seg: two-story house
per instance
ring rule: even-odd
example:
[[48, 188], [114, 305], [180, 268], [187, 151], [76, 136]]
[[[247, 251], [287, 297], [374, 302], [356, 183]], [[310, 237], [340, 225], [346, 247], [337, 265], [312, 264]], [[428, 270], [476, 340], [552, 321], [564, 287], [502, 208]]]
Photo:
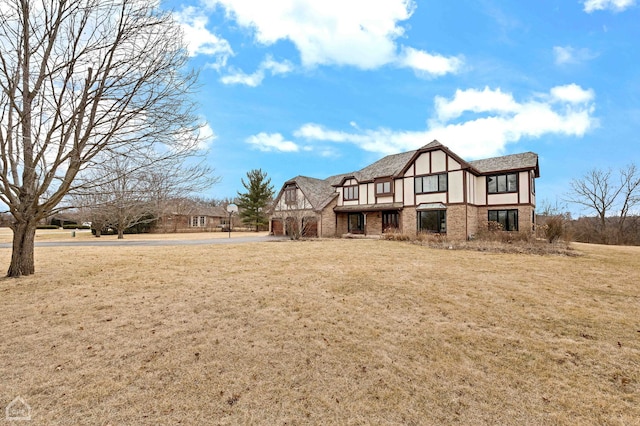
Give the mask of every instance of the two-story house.
[[532, 230], [535, 224], [535, 179], [539, 177], [538, 155], [530, 152], [467, 162], [436, 140], [417, 150], [388, 156], [356, 172], [333, 176], [323, 180], [300, 176], [285, 182], [275, 201], [271, 222], [271, 232], [279, 236], [287, 232], [287, 222], [302, 215], [307, 236], [333, 237], [348, 234], [378, 235], [391, 230], [414, 236], [419, 232], [441, 233], [452, 239], [465, 239], [471, 237], [490, 221], [499, 222], [505, 231], [517, 231]]

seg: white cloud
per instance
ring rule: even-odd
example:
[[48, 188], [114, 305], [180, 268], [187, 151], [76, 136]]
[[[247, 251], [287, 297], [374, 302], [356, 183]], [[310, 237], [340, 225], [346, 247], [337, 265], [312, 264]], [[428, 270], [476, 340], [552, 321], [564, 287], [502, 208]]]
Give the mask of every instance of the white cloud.
[[598, 55], [585, 48], [574, 48], [570, 46], [555, 46], [553, 50], [555, 58], [555, 62], [557, 65], [576, 64], [590, 60], [596, 58]]
[[285, 74], [293, 71], [293, 65], [288, 61], [278, 62], [268, 55], [255, 72], [251, 74], [247, 74], [239, 70], [231, 68], [231, 74], [223, 76], [220, 80], [223, 84], [240, 84], [252, 87], [256, 87], [261, 84], [265, 77], [267, 71], [272, 75], [276, 75]]
[[249, 144], [263, 152], [270, 152], [274, 151], [285, 152], [295, 152], [299, 151], [298, 145], [293, 142], [285, 140], [283, 136], [279, 133], [268, 134], [264, 132], [258, 133], [260, 134], [250, 136], [246, 141]]
[[218, 67], [226, 65], [226, 62], [229, 56], [233, 55], [233, 51], [227, 40], [218, 37], [207, 29], [208, 18], [204, 13], [191, 6], [189, 6], [174, 14], [175, 19], [180, 25], [183, 31], [185, 40], [187, 44], [190, 56], [205, 55], [212, 56], [216, 56], [216, 63]]
[[[428, 121], [428, 128], [423, 131], [400, 131], [383, 128], [362, 130], [358, 132], [335, 131], [313, 123], [306, 124], [294, 132], [295, 136], [312, 141], [319, 141], [354, 144], [367, 151], [388, 154], [416, 149], [435, 139], [448, 146], [455, 152], [468, 159], [491, 157], [503, 153], [507, 144], [515, 143], [524, 138], [539, 138], [547, 135], [582, 136], [598, 123], [593, 117], [594, 107], [591, 102], [594, 97], [593, 92], [573, 84], [552, 88], [548, 94], [538, 95], [532, 100], [517, 102], [511, 94], [487, 88], [481, 91], [475, 89], [458, 90], [450, 100], [438, 96], [435, 100], [435, 118]], [[482, 116], [473, 119], [454, 121], [466, 112], [471, 112]]]
[[424, 74], [428, 76], [441, 76], [450, 73], [455, 73], [463, 66], [463, 59], [456, 57], [447, 57], [440, 55], [434, 55], [421, 50], [418, 50], [411, 47], [402, 47], [401, 52], [397, 59], [397, 63], [401, 66], [411, 68], [420, 74]]
[[486, 86], [482, 92], [475, 89], [463, 90], [457, 89], [452, 101], [439, 96], [434, 99], [438, 120], [450, 120], [458, 117], [467, 111], [477, 113], [483, 112], [487, 113], [502, 113], [516, 110], [518, 106], [511, 94], [503, 93], [500, 89], [492, 90]]
[[204, 0], [211, 6], [222, 5], [229, 16], [241, 26], [252, 30], [257, 42], [268, 46], [284, 39], [292, 42], [300, 53], [302, 65], [308, 67], [323, 65], [352, 66], [363, 69], [374, 69], [389, 64], [411, 68], [422, 74], [437, 76], [456, 71], [462, 64], [461, 58], [449, 58], [408, 47], [399, 46], [395, 41], [403, 35], [405, 30], [399, 23], [408, 20], [413, 13], [416, 3], [412, 0], [299, 0], [277, 1], [251, 0]]
[[608, 10], [616, 12], [620, 12], [626, 9], [635, 5], [636, 0], [585, 0], [584, 3], [584, 12], [590, 13], [594, 11], [603, 10]]
[[575, 84], [571, 84], [552, 88], [550, 92], [553, 99], [562, 102], [567, 102], [575, 104], [586, 103], [590, 102], [594, 100], [595, 95], [592, 89], [583, 89], [579, 86]]
[[208, 149], [215, 139], [217, 139], [217, 136], [209, 124], [210, 123], [205, 123], [199, 130], [199, 136], [200, 140], [198, 146], [199, 149], [204, 150]]

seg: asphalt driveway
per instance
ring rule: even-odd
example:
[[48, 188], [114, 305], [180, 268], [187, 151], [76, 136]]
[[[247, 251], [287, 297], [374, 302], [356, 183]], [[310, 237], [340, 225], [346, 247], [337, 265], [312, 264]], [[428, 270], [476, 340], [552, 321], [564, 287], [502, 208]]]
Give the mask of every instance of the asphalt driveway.
[[[264, 236], [242, 236], [244, 237], [228, 238], [194, 239], [174, 240], [101, 240], [97, 238], [93, 240], [61, 241], [44, 241], [35, 243], [35, 247], [61, 247], [84, 246], [93, 247], [116, 246], [169, 246], [192, 245], [223, 244], [234, 244], [263, 242], [284, 241], [288, 239], [287, 237]], [[12, 243], [0, 243], [0, 248], [12, 248]]]

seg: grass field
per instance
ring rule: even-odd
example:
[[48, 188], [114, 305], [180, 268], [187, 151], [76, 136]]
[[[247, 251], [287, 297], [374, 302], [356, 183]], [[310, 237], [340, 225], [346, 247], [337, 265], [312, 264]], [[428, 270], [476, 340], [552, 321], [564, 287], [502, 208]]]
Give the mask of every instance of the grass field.
[[[318, 241], [166, 247], [65, 247], [36, 249], [36, 276], [0, 280], [0, 409], [20, 394], [32, 408], [32, 424], [104, 425], [209, 424], [352, 424], [589, 424], [640, 425], [640, 248], [575, 245], [581, 256], [539, 256], [433, 249], [401, 242], [374, 240], [323, 240]], [[0, 249], [0, 265], [8, 265], [10, 249]]]

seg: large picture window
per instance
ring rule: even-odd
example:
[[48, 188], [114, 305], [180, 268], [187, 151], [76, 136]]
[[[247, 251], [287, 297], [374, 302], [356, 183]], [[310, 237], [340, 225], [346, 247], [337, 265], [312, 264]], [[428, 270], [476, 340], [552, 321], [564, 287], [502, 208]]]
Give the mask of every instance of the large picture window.
[[517, 192], [518, 188], [518, 177], [517, 173], [512, 173], [510, 174], [506, 174], [487, 176], [487, 190], [489, 194]]
[[502, 229], [506, 231], [518, 231], [518, 209], [511, 209], [509, 210], [488, 210], [488, 221], [500, 223], [502, 225]]
[[418, 232], [442, 233], [446, 233], [446, 210], [428, 210], [424, 211], [417, 211], [418, 223]]
[[447, 173], [439, 174], [434, 175], [415, 177], [415, 193], [418, 194], [425, 193], [442, 192], [446, 192], [448, 187]]
[[358, 184], [353, 186], [347, 186], [343, 188], [344, 194], [344, 200], [348, 201], [351, 200], [358, 200], [359, 196], [359, 188]]

